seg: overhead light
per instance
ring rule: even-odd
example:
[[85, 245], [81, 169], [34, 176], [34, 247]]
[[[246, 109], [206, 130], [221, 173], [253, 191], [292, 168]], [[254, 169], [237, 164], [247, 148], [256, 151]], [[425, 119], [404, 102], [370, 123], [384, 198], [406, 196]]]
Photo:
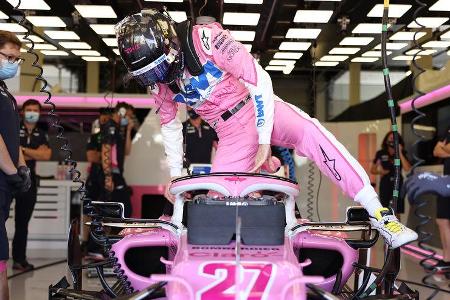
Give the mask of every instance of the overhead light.
[[320, 33], [322, 29], [308, 28], [290, 28], [286, 34], [286, 38], [308, 39], [316, 39]]
[[380, 23], [360, 23], [353, 29], [352, 33], [365, 34], [381, 34], [382, 30], [382, 24]]
[[168, 12], [170, 16], [175, 22], [180, 23], [186, 20], [187, 20], [187, 15], [185, 11], [170, 11]]
[[328, 22], [334, 12], [331, 10], [297, 10], [297, 11], [294, 18], [294, 22], [299, 23], [328, 23]]
[[63, 31], [49, 30], [45, 30], [44, 33], [45, 34], [52, 39], [59, 40], [79, 40], [80, 38], [75, 32], [71, 31]]
[[437, 50], [432, 49], [422, 50], [422, 51], [419, 49], [413, 49], [408, 51], [404, 54], [409, 55], [414, 55], [418, 53], [420, 55], [431, 55], [437, 52]]
[[308, 49], [311, 45], [311, 43], [309, 42], [282, 42], [279, 47], [280, 50], [288, 50], [303, 51], [308, 50]]
[[48, 50], [42, 50], [41, 53], [47, 56], [67, 56], [70, 55], [66, 52], [61, 50], [54, 50], [56, 51]]
[[104, 41], [106, 45], [113, 47], [118, 47], [118, 43], [116, 38], [103, 38], [102, 40]]
[[[391, 18], [399, 18], [405, 14], [412, 6], [413, 5], [405, 4], [390, 4], [389, 7], [388, 17]], [[383, 15], [384, 4], [376, 4], [368, 14], [367, 16], [370, 17], [380, 17], [380, 19]]]
[[0, 30], [8, 31], [13, 32], [27, 32], [27, 29], [24, 27], [18, 24], [14, 23], [0, 23]]
[[437, 2], [432, 5], [429, 9], [431, 11], [450, 11], [450, 8], [448, 0], [438, 0]]
[[251, 52], [252, 48], [252, 44], [243, 44], [245, 48], [246, 48], [248, 52]]
[[299, 52], [278, 52], [274, 54], [273, 58], [276, 59], [299, 59], [302, 57], [303, 53]]
[[[38, 36], [34, 35], [30, 35], [26, 38], [31, 40], [35, 43], [41, 43], [46, 42], [43, 39]], [[22, 42], [24, 42], [28, 43], [31, 41], [24, 39], [25, 35], [18, 35], [20, 34], [16, 35], [18, 39]]]
[[419, 28], [423, 27], [430, 28], [435, 28], [439, 27], [449, 20], [449, 18], [445, 17], [417, 17], [416, 20], [415, 20], [408, 25], [409, 28]]
[[[40, 50], [55, 50], [58, 48], [54, 46], [54, 45], [42, 43], [38, 44], [35, 44], [33, 48], [33, 49]], [[32, 44], [30, 43], [29, 43], [25, 45], [29, 48], [31, 48]]]
[[112, 7], [108, 5], [75, 5], [76, 10], [79, 12], [82, 17], [87, 18], [117, 18], [117, 16]]
[[323, 61], [319, 61], [315, 63], [315, 66], [319, 67], [334, 66], [338, 65], [339, 63], [339, 62]]
[[369, 63], [374, 62], [380, 59], [377, 57], [357, 57], [355, 58], [354, 58], [350, 61], [352, 62]]
[[270, 71], [282, 71], [287, 67], [285, 66], [276, 66], [270, 65], [268, 66], [267, 67], [266, 65], [265, 70]]
[[[50, 10], [50, 8], [44, 0], [21, 0], [21, 5], [20, 3], [19, 9], [30, 10]], [[14, 7], [16, 7], [18, 3], [18, 0], [6, 0]]]
[[[382, 51], [368, 51], [364, 53], [361, 55], [364, 57], [382, 57]], [[387, 56], [392, 54], [392, 51], [386, 51]]]
[[445, 34], [440, 35], [440, 39], [450, 39], [450, 30], [444, 33]]
[[408, 32], [402, 31], [404, 32], [398, 32], [393, 35], [388, 39], [393, 40], [411, 41], [415, 39], [417, 40], [426, 35], [426, 32], [413, 32], [415, 31]]
[[409, 69], [406, 73], [405, 71], [405, 77], [407, 77], [411, 75], [412, 73], [411, 69], [410, 71]]
[[253, 41], [255, 37], [255, 31], [230, 31], [231, 36], [236, 40], [239, 41]]
[[63, 47], [67, 49], [91, 49], [91, 46], [85, 42], [59, 42], [59, 44]]
[[290, 74], [295, 67], [295, 65], [288, 65], [290, 66], [286, 66], [283, 70], [283, 74], [287, 75]]
[[114, 24], [91, 24], [90, 27], [99, 35], [115, 35], [115, 33]]
[[427, 42], [422, 45], [425, 48], [446, 48], [450, 47], [450, 40], [448, 41], [431, 41]]
[[372, 37], [346, 37], [338, 44], [341, 45], [366, 45], [373, 41], [375, 39]]
[[0, 19], [9, 19], [9, 18], [6, 14], [1, 11], [0, 12]]
[[450, 49], [448, 52], [447, 50], [447, 55], [450, 56]]
[[113, 50], [116, 55], [120, 55], [119, 49], [113, 49]]
[[[409, 45], [407, 44], [409, 43], [386, 43], [386, 49], [389, 50], [399, 50]], [[373, 49], [377, 49], [377, 50], [381, 49], [381, 44], [379, 44]]]
[[257, 25], [259, 21], [260, 15], [259, 13], [245, 13], [229, 12], [225, 12], [223, 18], [223, 24], [228, 25], [246, 25], [255, 26]]
[[319, 1], [324, 2], [328, 1], [329, 2], [339, 2], [342, 0], [304, 0], [307, 2], [315, 2]]
[[359, 51], [360, 51], [361, 48], [349, 47], [335, 47], [329, 51], [329, 54], [351, 54], [349, 55], [355, 54]]
[[[409, 61], [414, 60], [414, 56], [400, 55], [401, 56], [397, 56], [393, 58], [392, 59], [396, 61]], [[421, 56], [416, 56], [415, 60], [416, 59], [417, 60], [421, 58]]]
[[28, 16], [26, 17], [34, 26], [39, 27], [65, 27], [67, 26], [61, 18], [56, 16]]
[[82, 56], [82, 59], [86, 61], [108, 61], [108, 58], [101, 56]]
[[262, 4], [263, 2], [263, 0], [224, 0], [224, 3], [243, 4]]
[[93, 50], [73, 50], [71, 51], [74, 55], [81, 56], [98, 56], [102, 55], [97, 51]]
[[350, 56], [342, 55], [325, 55], [320, 58], [321, 61], [331, 61], [336, 62], [345, 61]]
[[269, 65], [281, 65], [285, 66], [288, 65], [292, 65], [296, 63], [296, 61], [294, 60], [280, 60], [274, 59], [269, 62]]

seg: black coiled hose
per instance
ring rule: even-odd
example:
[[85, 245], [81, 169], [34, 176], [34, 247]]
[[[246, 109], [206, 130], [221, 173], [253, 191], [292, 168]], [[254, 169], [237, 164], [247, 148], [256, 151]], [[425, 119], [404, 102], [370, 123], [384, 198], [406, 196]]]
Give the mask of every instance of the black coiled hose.
[[[412, 167], [410, 174], [413, 174], [415, 169], [425, 161], [417, 155], [417, 153], [419, 143], [425, 140], [425, 136], [419, 133], [415, 128], [415, 124], [427, 116], [426, 114], [417, 109], [415, 105], [416, 100], [425, 94], [417, 86], [417, 80], [426, 70], [417, 63], [416, 59], [424, 49], [421, 44], [417, 41], [416, 36], [420, 29], [414, 35], [414, 49], [419, 50], [414, 54], [412, 63], [415, 69], [415, 70], [412, 80], [413, 89], [415, 96], [411, 103], [411, 107], [416, 115], [411, 122], [410, 126], [413, 133], [417, 138], [413, 145], [413, 157], [415, 162]], [[422, 208], [428, 205], [428, 200], [422, 197], [417, 200], [414, 214], [419, 218], [419, 223], [415, 229], [419, 236], [418, 245], [421, 249], [425, 250], [426, 256], [418, 263], [423, 267], [428, 269], [431, 261], [438, 261], [435, 257], [436, 252], [431, 247], [427, 247], [426, 244], [432, 237], [432, 233], [426, 231], [425, 227], [432, 218], [422, 213]], [[430, 280], [437, 271], [436, 268], [432, 268], [431, 272], [427, 274], [422, 278], [422, 282], [427, 285], [431, 286], [435, 289], [427, 299], [433, 299], [439, 292], [438, 286], [434, 282]], [[414, 0], [418, 6], [414, 13], [413, 18], [420, 28], [421, 29], [426, 28], [418, 20], [417, 18], [424, 9], [426, 9], [427, 5], [419, 0]]]

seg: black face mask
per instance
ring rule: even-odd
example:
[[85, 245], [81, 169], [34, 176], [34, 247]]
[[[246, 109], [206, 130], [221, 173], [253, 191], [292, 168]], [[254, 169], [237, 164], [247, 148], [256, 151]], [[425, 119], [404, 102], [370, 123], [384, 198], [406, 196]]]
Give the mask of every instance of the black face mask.
[[187, 112], [190, 119], [196, 119], [200, 116], [193, 110], [188, 110]]

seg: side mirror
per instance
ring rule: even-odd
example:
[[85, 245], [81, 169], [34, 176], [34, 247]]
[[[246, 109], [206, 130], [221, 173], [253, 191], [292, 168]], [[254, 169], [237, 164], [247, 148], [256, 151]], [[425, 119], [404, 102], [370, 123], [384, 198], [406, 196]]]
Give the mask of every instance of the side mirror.
[[91, 204], [99, 215], [103, 217], [112, 218], [116, 218], [125, 219], [124, 214], [124, 207], [123, 203], [115, 202], [110, 202], [92, 201]]
[[347, 208], [346, 217], [346, 223], [360, 222], [364, 222], [369, 221], [369, 215], [368, 213], [363, 207], [359, 206], [355, 206]]

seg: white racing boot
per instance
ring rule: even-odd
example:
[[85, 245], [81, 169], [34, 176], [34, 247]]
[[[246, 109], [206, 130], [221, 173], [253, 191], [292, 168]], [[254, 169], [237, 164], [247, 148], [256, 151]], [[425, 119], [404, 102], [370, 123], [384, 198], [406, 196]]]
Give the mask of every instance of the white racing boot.
[[375, 216], [370, 217], [372, 226], [379, 231], [379, 232], [384, 238], [387, 245], [394, 249], [414, 241], [418, 239], [418, 236], [416, 232], [412, 230], [401, 224], [391, 210], [387, 208], [382, 208], [375, 212]]

